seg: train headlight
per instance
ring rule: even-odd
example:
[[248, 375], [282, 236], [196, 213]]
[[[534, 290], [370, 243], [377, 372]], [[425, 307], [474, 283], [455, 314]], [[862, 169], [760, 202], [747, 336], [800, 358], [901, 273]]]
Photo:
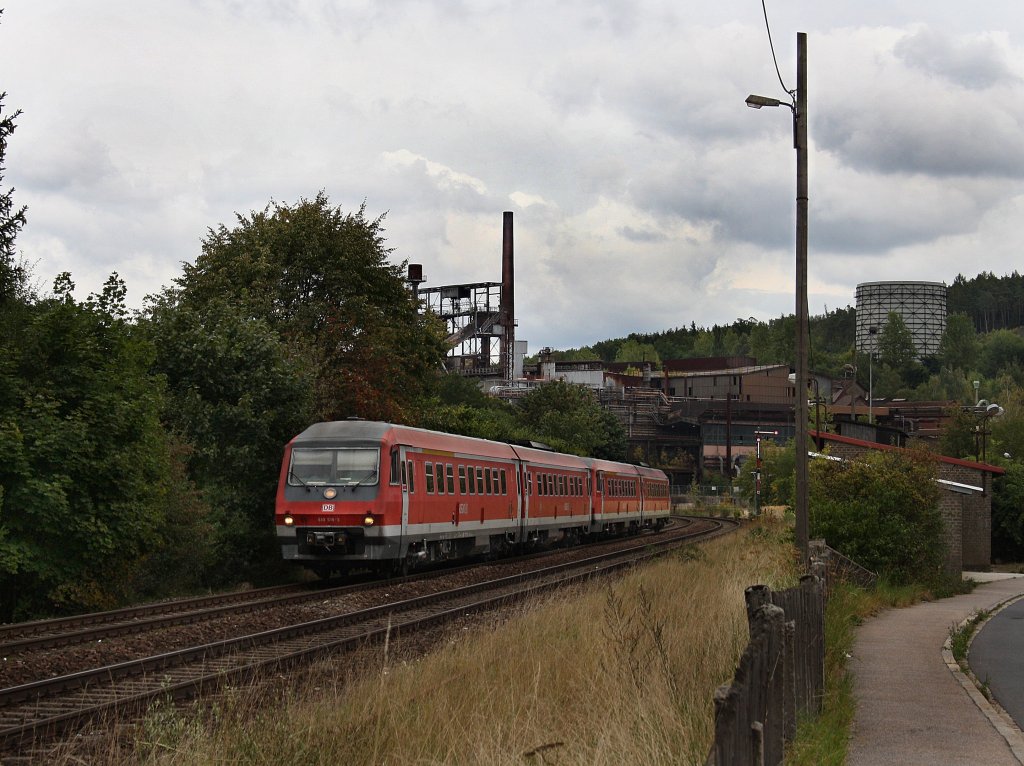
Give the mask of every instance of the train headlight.
[[370, 513], [368, 513], [364, 516], [363, 523], [365, 527], [374, 526], [375, 522], [374, 516]]
[[294, 524], [294, 519], [290, 514], [284, 516], [283, 522], [285, 526], [290, 526]]
[[323, 494], [326, 499], [333, 499], [337, 494], [337, 489], [333, 487], [329, 487], [324, 490]]

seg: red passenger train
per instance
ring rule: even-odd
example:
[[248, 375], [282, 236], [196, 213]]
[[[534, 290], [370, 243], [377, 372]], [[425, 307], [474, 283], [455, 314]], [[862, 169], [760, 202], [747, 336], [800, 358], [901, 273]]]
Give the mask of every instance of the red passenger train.
[[654, 469], [384, 423], [355, 420], [314, 424], [297, 436], [286, 446], [277, 494], [275, 517], [278, 540], [285, 559], [297, 561], [323, 574], [357, 568], [399, 570], [412, 564], [504, 551], [516, 545], [544, 545], [607, 533], [635, 532], [645, 527], [662, 528], [670, 511], [669, 483], [665, 473]]

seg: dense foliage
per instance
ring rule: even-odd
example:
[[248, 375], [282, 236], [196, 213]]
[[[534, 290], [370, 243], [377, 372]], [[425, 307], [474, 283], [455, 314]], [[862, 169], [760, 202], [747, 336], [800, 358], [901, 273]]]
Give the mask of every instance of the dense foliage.
[[[4, 363], [0, 370], [0, 526], [0, 620], [26, 616], [41, 610], [109, 607], [140, 595], [158, 595], [191, 579], [199, 552], [191, 543], [202, 534], [203, 518], [192, 505], [193, 495], [179, 468], [177, 446], [160, 422], [164, 404], [163, 382], [150, 374], [154, 349], [123, 317], [123, 282], [112, 276], [101, 294], [82, 304], [73, 301], [69, 276], [60, 276], [51, 297], [20, 308], [23, 323], [8, 327], [2, 342]], [[156, 577], [148, 568], [157, 561], [163, 570]]]
[[829, 544], [868, 568], [885, 575], [896, 583], [937, 581], [941, 576], [944, 553], [942, 536], [943, 524], [938, 507], [937, 467], [934, 457], [923, 451], [913, 451], [909, 453], [876, 452], [857, 460], [844, 461], [812, 460], [810, 475], [810, 533], [813, 538], [825, 538]]
[[429, 391], [444, 353], [443, 328], [432, 316], [420, 314], [403, 281], [403, 266], [389, 263], [382, 218], [367, 219], [364, 208], [345, 214], [321, 192], [313, 200], [303, 199], [293, 205], [275, 203], [264, 210], [238, 217], [236, 227], [211, 229], [195, 264], [187, 264], [175, 290], [168, 292], [167, 302], [202, 313], [223, 301], [239, 309], [241, 315], [264, 322], [291, 350], [308, 362], [314, 374], [313, 409], [316, 420], [331, 420], [356, 415], [370, 419], [405, 421], [416, 418], [418, 400]]
[[511, 404], [483, 395], [475, 383], [453, 376], [442, 381], [441, 396], [425, 411], [421, 424], [427, 428], [497, 441], [524, 444], [535, 441], [557, 450], [573, 454], [617, 460], [626, 459], [627, 442], [624, 430], [616, 417], [602, 406], [589, 388], [558, 381], [533, 389], [521, 399]]

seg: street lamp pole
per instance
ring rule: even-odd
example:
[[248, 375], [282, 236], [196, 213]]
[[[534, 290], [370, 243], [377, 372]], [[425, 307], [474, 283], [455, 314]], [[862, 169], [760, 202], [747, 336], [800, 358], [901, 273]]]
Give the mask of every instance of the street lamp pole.
[[868, 420], [869, 424], [874, 424], [873, 407], [873, 358], [875, 351], [875, 339], [878, 329], [875, 325], [868, 328], [869, 336], [869, 345], [868, 349], [869, 357], [869, 407]]
[[809, 370], [808, 357], [808, 309], [807, 286], [808, 242], [808, 152], [807, 129], [807, 33], [797, 32], [797, 82], [795, 112], [795, 146], [797, 155], [796, 228], [796, 384], [796, 491], [795, 516], [796, 540], [804, 566], [809, 565], [809, 521], [808, 450], [808, 412], [807, 383]]
[[[807, 265], [808, 257], [808, 174], [806, 44], [806, 33], [798, 32], [797, 37], [797, 86], [793, 104], [784, 104], [792, 109], [794, 124], [794, 147], [797, 152], [796, 227], [796, 345], [795, 399], [796, 496], [795, 500], [796, 540], [803, 564], [808, 565], [809, 532], [808, 528], [809, 502], [808, 479], [808, 345]], [[751, 95], [745, 100], [748, 106], [758, 109], [766, 106], [779, 107], [785, 102], [770, 97]]]

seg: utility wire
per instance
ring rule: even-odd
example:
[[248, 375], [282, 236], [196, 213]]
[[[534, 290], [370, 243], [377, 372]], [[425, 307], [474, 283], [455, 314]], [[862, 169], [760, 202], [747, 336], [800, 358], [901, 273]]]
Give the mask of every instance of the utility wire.
[[761, 0], [769, 43], [773, 59], [774, 64], [779, 81], [784, 91], [793, 99], [795, 99], [795, 91], [787, 88], [782, 78], [774, 48], [767, 13], [765, 0]]

